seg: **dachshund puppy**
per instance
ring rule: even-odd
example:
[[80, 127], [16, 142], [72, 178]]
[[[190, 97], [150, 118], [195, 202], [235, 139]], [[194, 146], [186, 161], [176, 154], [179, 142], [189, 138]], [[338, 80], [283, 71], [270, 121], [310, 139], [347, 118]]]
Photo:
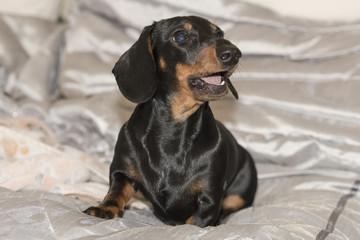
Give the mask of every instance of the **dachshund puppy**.
[[219, 99], [226, 95], [229, 89], [237, 99], [237, 94], [229, 79], [238, 64], [241, 53], [237, 47], [224, 38], [224, 33], [219, 27], [200, 17], [188, 16], [162, 20], [144, 28], [139, 38], [131, 48], [120, 57], [113, 70], [119, 89], [127, 99], [137, 104], [132, 116], [122, 127], [119, 134], [112, 163], [110, 167], [110, 189], [104, 199], [98, 206], [89, 208], [83, 212], [90, 215], [109, 219], [123, 216], [124, 206], [136, 191], [140, 191], [153, 205], [154, 214], [165, 223], [173, 225], [187, 223], [202, 227], [218, 224], [223, 216], [252, 204], [257, 187], [257, 176], [254, 163], [249, 153], [239, 145], [229, 131], [220, 123], [215, 120], [208, 102]]

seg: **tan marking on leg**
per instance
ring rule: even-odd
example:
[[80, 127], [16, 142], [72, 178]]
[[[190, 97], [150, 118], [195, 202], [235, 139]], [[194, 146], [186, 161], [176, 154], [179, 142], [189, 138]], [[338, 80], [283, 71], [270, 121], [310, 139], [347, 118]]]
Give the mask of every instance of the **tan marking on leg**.
[[113, 201], [117, 202], [119, 210], [124, 211], [124, 208], [127, 202], [128, 202], [135, 192], [134, 188], [133, 187], [130, 183], [126, 183], [126, 184], [121, 191], [117, 192], [111, 192], [106, 195], [103, 201], [104, 204], [106, 204], [106, 201]]
[[135, 191], [133, 187], [130, 183], [126, 183], [126, 184], [119, 195], [114, 198], [117, 199], [120, 208], [121, 207], [123, 209], [125, 205], [133, 195], [134, 195]]
[[[135, 192], [135, 191], [131, 184], [130, 183], [126, 183], [126, 184], [120, 191], [116, 191], [110, 192], [106, 195], [104, 199], [99, 205], [95, 207], [91, 207], [84, 211], [86, 213], [93, 216], [105, 218], [114, 218], [121, 217], [124, 211], [126, 203], [128, 202]], [[119, 213], [121, 214], [119, 217]]]
[[193, 214], [192, 216], [187, 219], [185, 223], [187, 224], [191, 224], [193, 221], [195, 217]]
[[222, 205], [223, 212], [230, 213], [238, 210], [244, 207], [246, 203], [244, 199], [237, 195], [229, 195], [223, 200]]
[[134, 180], [139, 183], [143, 183], [143, 179], [142, 178], [138, 172], [135, 168], [134, 166], [129, 166], [128, 169], [128, 171], [130, 175], [133, 179]]

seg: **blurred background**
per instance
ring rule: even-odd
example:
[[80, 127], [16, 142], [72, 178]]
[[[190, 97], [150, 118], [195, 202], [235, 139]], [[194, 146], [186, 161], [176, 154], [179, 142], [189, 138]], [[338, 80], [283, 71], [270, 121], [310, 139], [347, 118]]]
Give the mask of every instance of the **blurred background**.
[[[350, 21], [360, 18], [359, 13], [360, 2], [356, 0], [332, 0], [328, 1], [324, 0], [314, 0], [293, 1], [283, 0], [247, 0], [244, 2], [254, 3], [266, 7], [286, 16], [291, 16], [305, 18], [314, 20], [337, 21], [341, 20], [344, 21]], [[73, 0], [14, 0], [10, 1], [2, 0], [0, 3], [0, 13], [17, 14], [27, 16], [31, 16], [56, 21], [59, 17], [66, 19], [72, 4]], [[158, 4], [162, 4], [160, 0]]]

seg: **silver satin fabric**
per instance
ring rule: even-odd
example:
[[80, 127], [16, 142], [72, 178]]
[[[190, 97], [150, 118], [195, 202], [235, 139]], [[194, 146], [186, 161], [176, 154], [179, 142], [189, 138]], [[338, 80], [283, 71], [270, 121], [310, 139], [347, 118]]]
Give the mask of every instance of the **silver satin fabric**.
[[[133, 207], [125, 213], [124, 219], [104, 220], [83, 215], [80, 211], [91, 204], [65, 196], [33, 191], [16, 191], [0, 188], [0, 218], [0, 238], [17, 239], [20, 235], [33, 239], [183, 239], [313, 239], [326, 228], [341, 198], [349, 193], [360, 176], [360, 22], [336, 23], [314, 22], [283, 17], [263, 8], [233, 0], [210, 1], [205, 8], [201, 3], [184, 1], [96, 0], [74, 1], [68, 24], [57, 24], [31, 18], [0, 15], [0, 113], [2, 118], [34, 117], [43, 121], [51, 128], [60, 143], [74, 147], [96, 158], [99, 163], [108, 165], [112, 159], [114, 145], [121, 125], [130, 117], [135, 105], [126, 100], [119, 92], [111, 70], [120, 55], [134, 43], [143, 27], [157, 20], [178, 15], [199, 15], [207, 18], [225, 30], [225, 36], [238, 46], [243, 54], [240, 64], [231, 79], [239, 94], [238, 102], [230, 94], [222, 100], [210, 103], [215, 117], [226, 125], [242, 145], [250, 151], [256, 162], [259, 173], [259, 188], [254, 207], [232, 214], [221, 226], [202, 229], [187, 225], [173, 227], [164, 225], [152, 215], [150, 209]], [[360, 194], [356, 193], [346, 201], [333, 230], [325, 239], [360, 239]]]

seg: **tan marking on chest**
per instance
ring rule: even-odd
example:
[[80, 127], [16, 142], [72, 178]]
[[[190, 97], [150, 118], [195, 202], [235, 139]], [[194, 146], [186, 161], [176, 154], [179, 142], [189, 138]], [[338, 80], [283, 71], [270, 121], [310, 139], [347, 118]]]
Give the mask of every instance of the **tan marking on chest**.
[[195, 182], [191, 184], [189, 188], [190, 194], [197, 194], [201, 192], [207, 185], [207, 183], [203, 180], [196, 180], [198, 181], [193, 181]]

